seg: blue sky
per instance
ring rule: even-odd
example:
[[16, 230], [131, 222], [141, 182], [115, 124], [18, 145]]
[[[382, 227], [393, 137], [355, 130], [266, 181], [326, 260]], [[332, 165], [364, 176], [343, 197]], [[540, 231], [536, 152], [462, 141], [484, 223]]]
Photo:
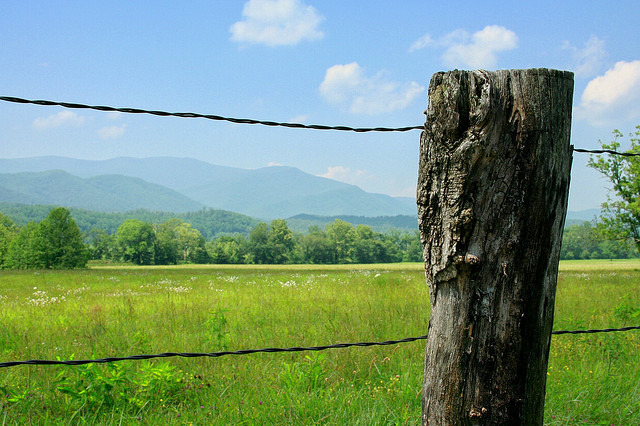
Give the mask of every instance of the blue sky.
[[[392, 127], [422, 125], [427, 104], [426, 90], [433, 72], [454, 69], [556, 68], [576, 72], [572, 142], [578, 148], [596, 148], [599, 140], [609, 141], [613, 128], [628, 134], [640, 123], [640, 42], [636, 31], [640, 8], [636, 1], [547, 1], [527, 2], [267, 0], [235, 1], [108, 1], [27, 1], [2, 3], [0, 7], [0, 95], [114, 106], [202, 113], [267, 120], [367, 127]], [[199, 119], [166, 118], [14, 104], [0, 102], [0, 158], [56, 155], [87, 159], [122, 157], [176, 156], [197, 158], [215, 164], [252, 169], [273, 165], [294, 166], [308, 173], [356, 184], [369, 192], [414, 196], [420, 132], [371, 134], [274, 128], [231, 124]], [[597, 207], [606, 197], [606, 181], [586, 167], [587, 155], [575, 153], [570, 202], [572, 211]]]

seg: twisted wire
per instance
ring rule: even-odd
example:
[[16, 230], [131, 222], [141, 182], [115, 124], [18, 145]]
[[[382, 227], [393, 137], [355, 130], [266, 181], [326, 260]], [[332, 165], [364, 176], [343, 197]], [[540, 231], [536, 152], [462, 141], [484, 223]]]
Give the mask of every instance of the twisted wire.
[[134, 108], [120, 108], [108, 106], [100, 106], [44, 100], [30, 100], [14, 97], [0, 96], [0, 100], [8, 102], [49, 106], [60, 106], [73, 109], [87, 109], [110, 112], [117, 112], [137, 114], [147, 114], [159, 116], [170, 116], [184, 118], [201, 118], [218, 121], [225, 121], [238, 124], [264, 125], [273, 127], [277, 126], [281, 127], [307, 129], [322, 130], [352, 131], [357, 133], [372, 132], [404, 132], [412, 130], [421, 130], [425, 126], [414, 126], [395, 128], [380, 127], [370, 128], [356, 128], [345, 126], [309, 125], [298, 123], [291, 123], [239, 118], [226, 117], [217, 115], [186, 112], [170, 112], [155, 110], [149, 110]]
[[584, 330], [577, 330], [569, 331], [565, 330], [559, 331], [554, 331], [551, 333], [555, 335], [570, 334], [574, 334], [572, 335], [581, 334], [606, 333], [609, 332], [619, 332], [633, 330], [639, 330], [640, 326], [629, 326], [631, 327], [615, 328], [600, 329]]
[[143, 360], [155, 358], [180, 357], [192, 358], [195, 357], [210, 357], [215, 358], [230, 355], [245, 355], [257, 353], [273, 353], [288, 352], [319, 351], [330, 349], [354, 347], [385, 346], [427, 339], [426, 335], [423, 336], [412, 337], [396, 340], [391, 340], [380, 342], [341, 343], [323, 346], [301, 347], [277, 348], [251, 349], [232, 351], [226, 351], [207, 353], [193, 353], [169, 352], [158, 354], [151, 354], [137, 355], [122, 357], [112, 357], [89, 360], [36, 360], [4, 362], [0, 363], [0, 368], [21, 365], [79, 365], [93, 363], [106, 363], [127, 360]]
[[[0, 362], [0, 368], [11, 367], [21, 365], [72, 365], [70, 366], [98, 363], [106, 363], [129, 360], [144, 360], [157, 358], [180, 357], [190, 358], [201, 357], [207, 357], [216, 358], [229, 355], [245, 355], [257, 353], [275, 353], [292, 352], [315, 351], [353, 347], [384, 346], [417, 341], [427, 339], [427, 335], [415, 337], [410, 337], [402, 339], [379, 342], [342, 343], [330, 345], [306, 347], [272, 348], [238, 350], [234, 351], [226, 351], [206, 353], [180, 352], [168, 352], [157, 354], [147, 354], [119, 357], [111, 357], [88, 360], [38, 360], [18, 361]], [[629, 331], [630, 330], [639, 330], [640, 326], [633, 326], [629, 327], [585, 330], [570, 330], [552, 331], [552, 335], [574, 334], [586, 334]]]
[[609, 154], [622, 156], [629, 157], [640, 156], [640, 153], [617, 152], [613, 150], [603, 149], [590, 150], [578, 148], [573, 148], [573, 151], [581, 153], [600, 154]]
[[[370, 132], [405, 132], [413, 130], [423, 130], [425, 126], [410, 126], [395, 128], [383, 127], [361, 128], [357, 128], [346, 126], [336, 126], [281, 122], [240, 118], [227, 117], [210, 114], [204, 114], [188, 112], [170, 112], [158, 110], [148, 110], [136, 108], [103, 106], [45, 100], [30, 100], [18, 97], [0, 96], [1, 101], [24, 104], [32, 104], [46, 106], [60, 106], [65, 108], [78, 109], [88, 109], [109, 112], [116, 112], [138, 114], [147, 114], [159, 116], [168, 116], [184, 118], [201, 118], [218, 121], [225, 121], [238, 124], [263, 125], [265, 126], [321, 130], [351, 131], [359, 133]], [[640, 156], [640, 153], [623, 153], [612, 150], [604, 149], [600, 149], [590, 150], [578, 148], [573, 148], [573, 152], [596, 154], [609, 154], [629, 157]]]

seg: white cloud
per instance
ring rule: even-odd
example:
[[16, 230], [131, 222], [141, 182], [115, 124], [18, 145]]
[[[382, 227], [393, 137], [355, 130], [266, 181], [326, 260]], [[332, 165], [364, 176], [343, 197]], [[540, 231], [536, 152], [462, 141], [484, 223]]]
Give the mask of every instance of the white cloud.
[[271, 47], [283, 45], [294, 45], [304, 40], [320, 40], [324, 35], [318, 27], [324, 18], [318, 14], [314, 7], [305, 5], [301, 0], [250, 0], [245, 3], [242, 13], [244, 19], [230, 26], [231, 40], [242, 43], [264, 44]]
[[412, 52], [416, 50], [422, 49], [431, 45], [435, 44], [435, 41], [431, 38], [430, 34], [426, 34], [420, 38], [413, 43], [412, 44], [409, 49], [409, 52]]
[[351, 168], [343, 166], [329, 166], [327, 172], [318, 176], [335, 180], [355, 185], [360, 185], [369, 180], [373, 177], [370, 173], [365, 170], [352, 170]]
[[283, 166], [283, 164], [276, 162], [272, 161], [267, 164], [267, 167], [270, 167]]
[[581, 97], [581, 103], [576, 109], [576, 118], [587, 120], [596, 125], [606, 125], [624, 120], [634, 120], [640, 118], [640, 59], [632, 62], [621, 61], [617, 63], [603, 75], [597, 77], [589, 82]]
[[47, 129], [68, 125], [79, 126], [84, 123], [84, 117], [80, 116], [74, 112], [68, 110], [64, 110], [52, 115], [42, 118], [36, 118], [33, 122], [33, 126], [38, 129], [42, 130]]
[[98, 135], [103, 139], [114, 139], [119, 137], [123, 135], [125, 131], [126, 125], [123, 125], [117, 126], [110, 126], [104, 127], [98, 130]]
[[495, 68], [498, 61], [497, 53], [515, 49], [518, 43], [518, 37], [514, 32], [504, 27], [496, 25], [491, 25], [470, 35], [466, 30], [459, 29], [447, 34], [438, 40], [433, 40], [430, 35], [426, 34], [412, 44], [409, 50], [413, 51], [427, 47], [441, 47], [446, 48], [441, 57], [445, 65], [452, 67], [485, 68]]
[[332, 66], [326, 72], [324, 79], [319, 88], [320, 94], [330, 103], [343, 108], [354, 114], [377, 114], [404, 109], [415, 99], [424, 92], [424, 87], [415, 82], [399, 83], [387, 80], [385, 73], [381, 72], [372, 77], [367, 77], [364, 73], [364, 69], [355, 62], [349, 64]]
[[563, 44], [563, 49], [570, 51], [575, 64], [574, 72], [576, 76], [585, 77], [589, 77], [596, 74], [601, 68], [606, 55], [605, 45], [604, 41], [595, 36], [591, 36], [582, 49], [572, 46], [567, 40]]

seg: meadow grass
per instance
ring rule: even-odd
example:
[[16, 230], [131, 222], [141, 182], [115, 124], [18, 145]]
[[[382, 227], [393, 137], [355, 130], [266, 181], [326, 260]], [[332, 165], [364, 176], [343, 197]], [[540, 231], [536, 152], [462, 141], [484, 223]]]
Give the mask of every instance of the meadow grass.
[[640, 271], [640, 259], [636, 258], [634, 259], [605, 259], [583, 260], [566, 260], [560, 262], [559, 267], [560, 272], [578, 272], [601, 271]]
[[[71, 271], [0, 271], [0, 361], [35, 359], [81, 359], [168, 352], [202, 352], [271, 347], [312, 346], [344, 342], [377, 341], [424, 335], [428, 327], [429, 304], [422, 263], [384, 265], [108, 267]], [[22, 366], [0, 369], [0, 424], [420, 424], [420, 391], [422, 382], [424, 341], [383, 347], [337, 349], [320, 352], [261, 354], [215, 358], [173, 358], [83, 366]], [[545, 418], [547, 424], [640, 424], [640, 331], [627, 333], [552, 337]], [[554, 330], [640, 325], [640, 267], [616, 262], [621, 267], [574, 262], [560, 266]]]

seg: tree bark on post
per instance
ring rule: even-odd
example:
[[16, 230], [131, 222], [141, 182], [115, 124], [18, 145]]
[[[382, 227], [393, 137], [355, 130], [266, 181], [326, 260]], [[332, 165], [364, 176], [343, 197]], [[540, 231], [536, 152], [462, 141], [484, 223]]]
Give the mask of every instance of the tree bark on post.
[[561, 239], [567, 204], [572, 156], [570, 137], [573, 85], [573, 73], [546, 69], [495, 71], [454, 71], [436, 74], [431, 78], [426, 123], [421, 138], [417, 200], [419, 221], [431, 307], [425, 362], [422, 423], [426, 425], [539, 425], [543, 423], [545, 388]]

